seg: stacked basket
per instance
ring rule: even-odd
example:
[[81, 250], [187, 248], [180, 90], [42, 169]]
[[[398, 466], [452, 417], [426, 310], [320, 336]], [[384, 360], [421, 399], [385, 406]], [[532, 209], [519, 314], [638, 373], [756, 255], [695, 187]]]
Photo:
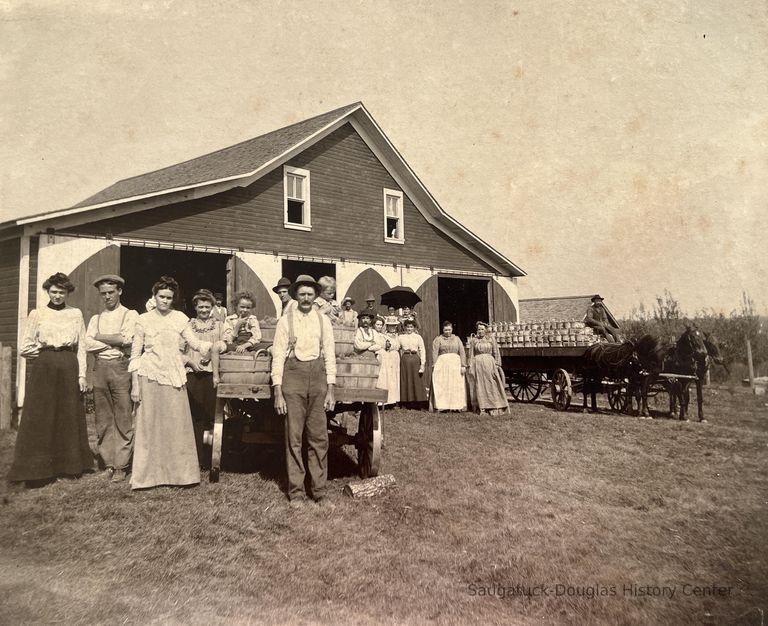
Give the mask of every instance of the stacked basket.
[[600, 340], [583, 321], [569, 320], [550, 320], [546, 321], [520, 323], [508, 322], [491, 322], [491, 330], [499, 346], [510, 348], [551, 347], [571, 347], [592, 345]]

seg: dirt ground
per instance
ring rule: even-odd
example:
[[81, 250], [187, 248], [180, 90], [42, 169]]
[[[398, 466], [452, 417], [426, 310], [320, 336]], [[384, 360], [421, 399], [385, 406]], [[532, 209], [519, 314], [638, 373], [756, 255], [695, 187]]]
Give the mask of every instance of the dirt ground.
[[[187, 489], [162, 488], [136, 493], [97, 474], [18, 493], [4, 488], [0, 510], [0, 623], [424, 623], [718, 623], [761, 624], [768, 605], [768, 472], [768, 399], [725, 387], [706, 389], [707, 425], [663, 419], [646, 420], [608, 413], [555, 412], [547, 402], [513, 406], [511, 418], [396, 410], [384, 413], [384, 472], [395, 475], [397, 486], [380, 497], [358, 501], [342, 496], [342, 487], [354, 478], [354, 452], [346, 449], [331, 456], [332, 506], [291, 509], [284, 498], [280, 451], [254, 447], [243, 472], [223, 472], [221, 482]], [[12, 457], [13, 433], [1, 433], [0, 476], [5, 476]]]

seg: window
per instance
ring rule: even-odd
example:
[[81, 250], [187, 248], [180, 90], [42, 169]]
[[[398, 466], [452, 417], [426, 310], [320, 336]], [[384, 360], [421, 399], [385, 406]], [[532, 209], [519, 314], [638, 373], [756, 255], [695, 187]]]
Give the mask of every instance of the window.
[[404, 244], [403, 194], [401, 191], [384, 189], [385, 234], [384, 238], [386, 242]]
[[311, 230], [310, 195], [310, 171], [288, 166], [284, 166], [284, 227], [301, 230]]

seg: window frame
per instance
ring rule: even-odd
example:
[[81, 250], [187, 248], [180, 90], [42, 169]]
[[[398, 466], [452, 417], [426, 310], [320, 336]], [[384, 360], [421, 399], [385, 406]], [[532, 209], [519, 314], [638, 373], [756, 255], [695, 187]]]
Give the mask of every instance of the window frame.
[[[306, 231], [311, 231], [312, 227], [311, 222], [311, 213], [310, 170], [283, 165], [283, 185], [284, 207], [284, 228]], [[288, 191], [288, 180], [289, 174], [303, 178], [303, 192], [304, 198], [300, 199], [303, 201], [303, 224], [296, 223], [288, 221], [288, 203], [289, 199], [300, 200], [296, 198], [289, 198]]]
[[[404, 193], [400, 190], [384, 188], [383, 193], [384, 230], [384, 242], [403, 245], [405, 241], [404, 200]], [[399, 216], [399, 227], [400, 237], [389, 237], [387, 227], [387, 200], [389, 196], [398, 198]]]

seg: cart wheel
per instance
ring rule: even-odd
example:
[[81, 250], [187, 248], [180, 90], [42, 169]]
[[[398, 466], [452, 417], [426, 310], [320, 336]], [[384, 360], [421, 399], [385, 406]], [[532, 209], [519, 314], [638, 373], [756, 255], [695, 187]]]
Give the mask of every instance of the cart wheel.
[[607, 392], [607, 396], [610, 408], [615, 411], [622, 413], [627, 410], [630, 400], [626, 384], [622, 383], [619, 385], [610, 387]]
[[558, 410], [567, 410], [570, 405], [572, 394], [571, 380], [568, 372], [563, 369], [559, 369], [555, 371], [550, 384], [550, 392], [554, 407]]
[[514, 400], [529, 403], [535, 401], [540, 395], [544, 384], [542, 374], [538, 372], [512, 372], [508, 378], [510, 390]]
[[358, 440], [356, 444], [358, 457], [358, 467], [361, 478], [367, 478], [377, 476], [379, 471], [381, 458], [381, 417], [377, 403], [364, 403], [360, 415], [358, 431]]
[[209, 482], [214, 483], [218, 482], [221, 463], [223, 432], [224, 412], [226, 400], [223, 398], [217, 398], [214, 420], [212, 443], [212, 449], [211, 468], [209, 472]]

